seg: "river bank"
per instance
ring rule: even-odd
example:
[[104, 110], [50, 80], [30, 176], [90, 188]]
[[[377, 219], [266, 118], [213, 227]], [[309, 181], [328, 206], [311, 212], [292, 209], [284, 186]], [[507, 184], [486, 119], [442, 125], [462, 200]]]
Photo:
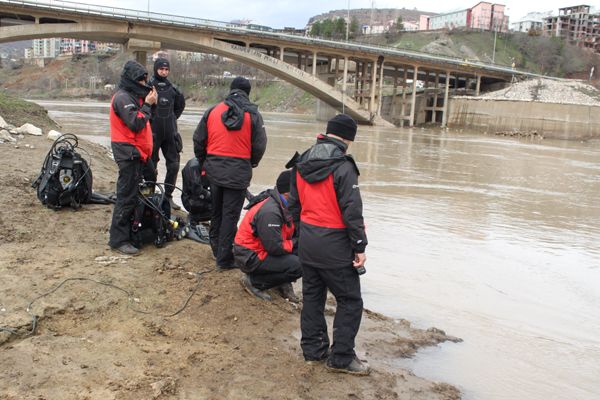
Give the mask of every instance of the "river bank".
[[[283, 399], [368, 398], [459, 399], [461, 394], [455, 387], [422, 379], [396, 366], [399, 358], [412, 356], [418, 349], [452, 339], [437, 329], [414, 329], [406, 320], [394, 320], [366, 311], [358, 341], [358, 354], [368, 359], [374, 370], [372, 376], [360, 378], [328, 373], [322, 366], [304, 365], [299, 347], [299, 308], [278, 297], [273, 303], [265, 303], [246, 295], [239, 283], [240, 271], [216, 273], [208, 247], [186, 240], [169, 243], [165, 249], [146, 247], [140, 256], [131, 259], [111, 252], [106, 243], [111, 211], [111, 206], [87, 205], [77, 211], [67, 209], [56, 212], [42, 207], [30, 185], [37, 174], [51, 142], [44, 137], [27, 135], [12, 143], [0, 144], [3, 156], [0, 160], [0, 203], [4, 205], [0, 211], [0, 270], [3, 280], [0, 290], [0, 326], [11, 327], [16, 333], [0, 332], [0, 364], [12, 366], [0, 370], [0, 399], [167, 399], [183, 398], [234, 399], [279, 398]], [[97, 144], [81, 142], [93, 161], [94, 190], [113, 191], [117, 168], [105, 148]], [[87, 280], [68, 281], [54, 292], [32, 304], [31, 313], [38, 316], [35, 335], [24, 336], [31, 328], [31, 318], [26, 309], [30, 301], [72, 278], [90, 279], [115, 286], [110, 287]], [[175, 317], [165, 317], [182, 307], [189, 295], [193, 294], [187, 307]], [[132, 292], [130, 298], [116, 287]]]

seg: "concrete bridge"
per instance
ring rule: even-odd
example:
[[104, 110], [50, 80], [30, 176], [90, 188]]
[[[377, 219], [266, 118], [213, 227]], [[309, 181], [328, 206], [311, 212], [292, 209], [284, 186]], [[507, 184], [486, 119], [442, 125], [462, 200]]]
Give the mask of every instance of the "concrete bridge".
[[529, 75], [505, 67], [389, 48], [311, 38], [262, 30], [254, 30], [242, 25], [178, 16], [52, 0], [47, 3], [34, 1], [0, 0], [0, 43], [37, 38], [62, 37], [121, 43], [136, 54], [137, 59], [146, 63], [146, 51], [168, 49], [217, 54], [256, 67], [284, 80], [310, 93], [336, 110], [345, 112], [364, 124], [414, 126], [418, 112], [421, 119], [446, 125], [449, 93], [479, 93], [482, 86], [509, 81], [515, 77]]

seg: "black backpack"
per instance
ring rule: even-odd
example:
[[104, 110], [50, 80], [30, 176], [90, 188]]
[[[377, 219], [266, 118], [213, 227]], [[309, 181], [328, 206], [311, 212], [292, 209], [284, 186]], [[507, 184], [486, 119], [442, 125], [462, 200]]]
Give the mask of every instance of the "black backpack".
[[89, 203], [92, 197], [92, 185], [93, 181], [92, 172], [87, 161], [75, 150], [78, 146], [78, 140], [76, 136], [71, 134], [65, 134], [56, 139], [45, 158], [39, 177], [33, 182], [32, 187], [37, 189], [37, 196], [41, 203], [49, 208], [58, 209], [67, 206], [77, 209], [84, 203]]
[[181, 199], [185, 209], [190, 213], [190, 220], [195, 224], [202, 222], [209, 221], [211, 217], [212, 203], [212, 198], [209, 181], [206, 175], [202, 175], [202, 169], [198, 160], [194, 157], [188, 161], [182, 171], [183, 186]]

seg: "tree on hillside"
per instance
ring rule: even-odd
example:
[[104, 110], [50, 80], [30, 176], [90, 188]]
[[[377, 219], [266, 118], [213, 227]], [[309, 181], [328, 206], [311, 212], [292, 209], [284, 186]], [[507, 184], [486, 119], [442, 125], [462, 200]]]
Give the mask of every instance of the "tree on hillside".
[[394, 27], [398, 33], [404, 30], [403, 20], [402, 16], [398, 16], [398, 17], [394, 26]]
[[360, 28], [358, 20], [356, 16], [352, 16], [349, 28], [349, 34], [351, 38], [353, 38], [357, 37], [360, 33]]
[[332, 37], [334, 32], [335, 26], [334, 22], [330, 19], [326, 19], [321, 22], [321, 36], [326, 38], [330, 38]]
[[334, 31], [334, 36], [336, 39], [340, 39], [344, 37], [345, 37], [346, 27], [346, 21], [342, 18], [340, 17], [335, 20]]
[[321, 35], [321, 23], [320, 21], [316, 21], [312, 26], [310, 32], [310, 36], [314, 36], [317, 37]]

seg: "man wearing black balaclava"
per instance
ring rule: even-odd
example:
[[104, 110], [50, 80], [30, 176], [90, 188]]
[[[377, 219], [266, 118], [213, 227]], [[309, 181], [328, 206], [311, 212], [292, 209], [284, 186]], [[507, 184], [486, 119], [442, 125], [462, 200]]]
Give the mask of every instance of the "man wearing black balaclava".
[[218, 271], [235, 268], [232, 248], [237, 229], [237, 225], [245, 197], [246, 190], [250, 183], [253, 168], [257, 166], [265, 152], [267, 140], [262, 117], [258, 111], [258, 107], [249, 100], [251, 86], [248, 78], [236, 77], [230, 85], [230, 93], [224, 101], [208, 109], [203, 116], [193, 136], [194, 152], [201, 165], [205, 170], [211, 184], [212, 208], [210, 231], [210, 245], [216, 260], [216, 266]]
[[154, 74], [149, 83], [152, 86], [157, 89], [158, 97], [157, 104], [153, 108], [151, 124], [153, 136], [153, 142], [152, 161], [157, 169], [160, 158], [158, 153], [161, 149], [166, 162], [165, 193], [170, 203], [172, 209], [179, 210], [180, 206], [173, 202], [172, 196], [176, 183], [180, 165], [180, 153], [182, 150], [182, 141], [177, 128], [177, 120], [185, 109], [185, 100], [183, 95], [168, 79], [170, 71], [170, 64], [168, 60], [164, 58], [157, 58], [154, 64]]
[[131, 243], [130, 231], [131, 227], [131, 217], [137, 203], [138, 184], [142, 181], [142, 175], [147, 164], [152, 163], [150, 159], [153, 146], [152, 134], [149, 121], [151, 116], [151, 107], [156, 103], [157, 97], [156, 90], [146, 84], [148, 74], [145, 67], [135, 61], [131, 60], [126, 62], [122, 72], [118, 90], [113, 97], [110, 108], [110, 121], [111, 143], [114, 159], [118, 166], [119, 170], [116, 188], [117, 198], [113, 211], [112, 221], [109, 233], [109, 244], [111, 248], [125, 254], [135, 254], [140, 251]]

